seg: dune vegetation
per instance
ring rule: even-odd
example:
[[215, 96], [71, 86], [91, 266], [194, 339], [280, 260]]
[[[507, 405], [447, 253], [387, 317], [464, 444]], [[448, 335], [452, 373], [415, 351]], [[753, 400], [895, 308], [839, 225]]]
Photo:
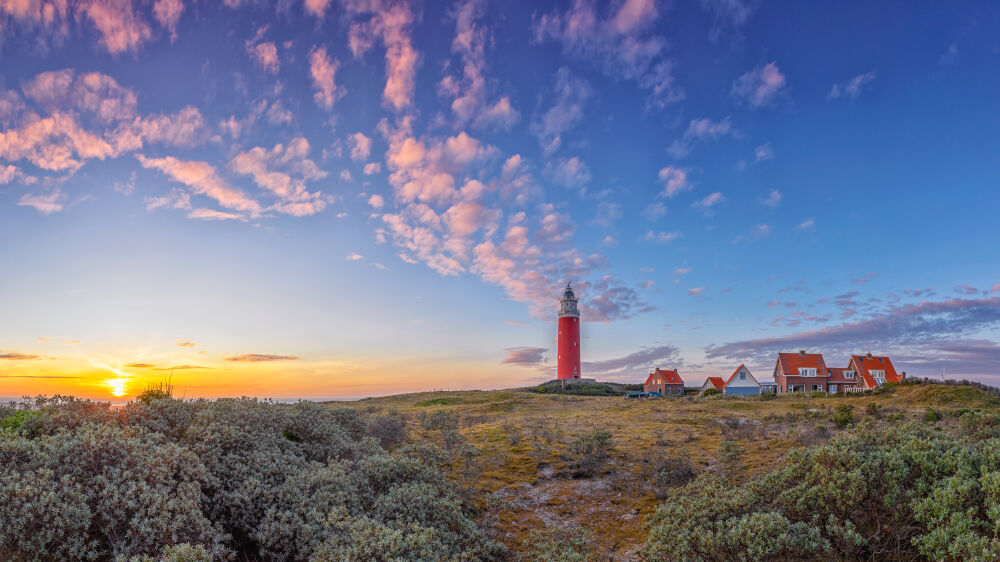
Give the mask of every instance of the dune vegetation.
[[1000, 550], [1000, 399], [975, 387], [913, 383], [853, 396], [805, 395], [757, 398], [697, 397], [633, 400], [607, 396], [560, 394], [534, 389], [421, 393], [334, 404], [278, 404], [252, 399], [178, 400], [162, 389], [149, 391], [122, 408], [64, 397], [40, 399], [0, 408], [0, 560], [520, 560], [997, 559]]

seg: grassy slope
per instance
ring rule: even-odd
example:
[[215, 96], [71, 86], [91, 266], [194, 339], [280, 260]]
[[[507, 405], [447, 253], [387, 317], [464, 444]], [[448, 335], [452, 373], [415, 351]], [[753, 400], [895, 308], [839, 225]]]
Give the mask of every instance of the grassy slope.
[[[916, 386], [898, 387], [881, 395], [825, 396], [785, 396], [771, 400], [728, 398], [673, 398], [642, 400], [538, 394], [516, 390], [416, 393], [353, 402], [354, 406], [396, 410], [410, 416], [409, 427], [416, 440], [437, 441], [437, 433], [420, 429], [419, 416], [444, 408], [462, 416], [461, 433], [482, 452], [482, 472], [477, 487], [481, 494], [500, 491], [505, 501], [500, 517], [500, 528], [515, 551], [532, 527], [578, 523], [591, 530], [599, 553], [625, 559], [645, 540], [644, 521], [657, 503], [645, 478], [643, 459], [655, 455], [673, 455], [686, 450], [698, 471], [717, 471], [718, 444], [726, 438], [722, 421], [742, 420], [757, 430], [728, 438], [740, 441], [747, 448], [745, 479], [773, 468], [787, 449], [821, 441], [837, 433], [829, 418], [840, 404], [853, 404], [855, 423], [868, 418], [878, 423], [894, 423], [885, 417], [921, 420], [929, 407], [946, 414], [959, 408], [995, 409], [1000, 405], [996, 399], [972, 387]], [[603, 475], [586, 481], [564, 476], [566, 445], [577, 435], [596, 428], [606, 428], [614, 434], [615, 450]], [[884, 414], [877, 420], [865, 412], [868, 403], [877, 403]], [[947, 417], [937, 425], [945, 430], [954, 425], [954, 419]], [[545, 436], [537, 428], [545, 426], [553, 430]]]

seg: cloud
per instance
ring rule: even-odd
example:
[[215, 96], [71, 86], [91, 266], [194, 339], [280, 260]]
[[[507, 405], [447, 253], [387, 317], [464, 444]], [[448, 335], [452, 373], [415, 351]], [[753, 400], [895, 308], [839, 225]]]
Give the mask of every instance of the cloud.
[[726, 33], [738, 33], [740, 29], [746, 22], [757, 6], [757, 0], [701, 0], [702, 7], [714, 15], [714, 22], [709, 32], [708, 38], [713, 42]]
[[323, 18], [327, 9], [332, 1], [330, 0], [305, 0], [304, 7], [307, 12], [318, 18]]
[[[845, 358], [849, 354], [872, 349], [880, 349], [892, 355], [908, 353], [923, 354], [925, 360], [930, 357], [945, 358], [950, 345], [956, 350], [967, 349], [968, 338], [981, 331], [995, 328], [1000, 322], [1000, 297], [973, 299], [952, 299], [934, 302], [926, 301], [914, 304], [892, 305], [861, 320], [843, 323], [839, 325], [782, 336], [740, 341], [710, 347], [706, 349], [706, 357], [739, 360], [751, 359], [761, 363], [772, 359], [776, 352], [806, 348], [821, 349], [828, 355], [839, 354]], [[961, 372], [975, 365], [953, 364], [948, 371]], [[988, 371], [979, 370], [967, 372], [982, 374], [995, 374], [995, 362]]]
[[585, 186], [591, 179], [589, 168], [579, 157], [575, 157], [559, 159], [556, 163], [550, 162], [546, 167], [546, 174], [553, 181], [567, 188], [580, 188]]
[[176, 346], [184, 348], [190, 347], [194, 347], [198, 344], [196, 342], [192, 342], [187, 340], [178, 340], [175, 342]]
[[110, 54], [116, 55], [126, 51], [136, 51], [139, 46], [152, 39], [152, 31], [148, 24], [133, 9], [133, 0], [90, 0], [76, 3], [76, 10], [86, 16], [101, 35], [99, 42]]
[[[619, 204], [611, 201], [601, 201], [597, 207], [597, 213], [593, 223], [606, 227], [610, 227], [615, 222], [623, 216], [623, 212]], [[614, 245], [615, 240], [611, 237], [611, 242], [608, 246]]]
[[184, 10], [184, 5], [182, 0], [155, 0], [153, 7], [153, 13], [156, 20], [165, 28], [170, 31], [172, 40], [177, 38], [176, 28], [180, 18]]
[[561, 43], [564, 53], [594, 64], [605, 74], [613, 77], [636, 81], [647, 93], [648, 104], [660, 108], [684, 99], [684, 92], [677, 84], [673, 75], [674, 61], [665, 55], [668, 42], [664, 37], [655, 33], [659, 12], [655, 0], [627, 0], [612, 4], [606, 15], [599, 14], [593, 2], [585, 0], [575, 0], [572, 6], [564, 12], [557, 10], [534, 18], [534, 39], [539, 42], [551, 39]]
[[314, 100], [322, 109], [331, 110], [335, 102], [346, 94], [346, 90], [336, 84], [336, 73], [339, 67], [338, 61], [329, 57], [325, 47], [313, 47], [309, 53], [310, 73], [314, 89]]
[[620, 380], [638, 381], [638, 379], [644, 379], [655, 367], [677, 367], [683, 365], [679, 349], [671, 345], [661, 345], [641, 348], [637, 351], [621, 357], [604, 360], [583, 363], [582, 368], [585, 377], [601, 377]]
[[780, 191], [776, 189], [769, 190], [768, 196], [761, 200], [761, 204], [768, 207], [776, 207], [781, 201], [783, 196]]
[[470, 124], [473, 128], [496, 128], [506, 130], [519, 120], [520, 114], [512, 105], [509, 96], [503, 96], [495, 101], [490, 101], [487, 83], [485, 76], [487, 31], [478, 21], [486, 14], [486, 0], [460, 0], [454, 5], [451, 15], [457, 24], [451, 48], [452, 53], [459, 56], [461, 73], [448, 73], [438, 85], [442, 95], [452, 99], [451, 108], [455, 118], [455, 127], [460, 128]]
[[65, 197], [64, 193], [59, 189], [54, 189], [47, 192], [35, 193], [26, 193], [22, 195], [17, 204], [20, 206], [26, 206], [34, 208], [39, 212], [46, 215], [54, 213], [63, 210], [64, 206], [60, 201]]
[[671, 197], [683, 191], [691, 189], [692, 185], [689, 181], [687, 170], [671, 166], [667, 166], [659, 170], [658, 174], [660, 181], [665, 185], [659, 196], [663, 197]]
[[705, 291], [705, 287], [697, 287], [689, 289], [688, 290], [689, 295], [694, 296], [699, 296]]
[[675, 140], [666, 151], [673, 157], [679, 159], [688, 156], [698, 144], [708, 143], [729, 135], [735, 134], [731, 126], [730, 117], [726, 118], [720, 121], [713, 121], [709, 118], [695, 119], [690, 122], [688, 127], [681, 139]]
[[667, 213], [667, 207], [661, 202], [656, 202], [649, 205], [643, 210], [642, 215], [643, 217], [652, 222], [656, 221]]
[[845, 82], [834, 84], [827, 96], [828, 100], [843, 98], [847, 98], [853, 100], [857, 99], [868, 84], [869, 85], [876, 77], [876, 73], [873, 71], [855, 77]]
[[351, 253], [346, 256], [347, 261], [359, 261], [364, 259], [363, 256], [357, 253]]
[[327, 206], [328, 198], [318, 191], [313, 192], [307, 191], [306, 182], [324, 179], [328, 174], [320, 169], [308, 156], [310, 149], [308, 141], [302, 137], [295, 137], [287, 145], [279, 143], [270, 149], [258, 147], [239, 153], [230, 161], [230, 166], [235, 173], [250, 176], [257, 185], [274, 195], [279, 200], [269, 208], [293, 216], [309, 216], [322, 211]]
[[298, 360], [298, 357], [281, 355], [267, 354], [245, 354], [241, 355], [224, 358], [226, 361], [237, 362], [260, 362], [283, 361], [287, 361]]
[[542, 148], [547, 153], [551, 153], [560, 147], [563, 135], [573, 128], [583, 120], [585, 104], [594, 94], [588, 83], [582, 78], [574, 77], [567, 67], [560, 67], [556, 74], [554, 92], [545, 98], [555, 98], [553, 105], [535, 118], [530, 127], [531, 132], [537, 137]]
[[779, 98], [785, 95], [786, 87], [786, 78], [780, 71], [776, 63], [772, 61], [765, 65], [756, 67], [739, 77], [732, 85], [731, 95], [744, 102], [752, 109], [770, 106]]
[[269, 41], [257, 43], [248, 40], [246, 47], [247, 52], [253, 62], [267, 73], [274, 74], [278, 73], [280, 69], [280, 61], [275, 43]]
[[813, 218], [809, 218], [802, 221], [797, 227], [797, 229], [801, 230], [812, 229], [815, 225], [815, 221]]
[[659, 244], [667, 243], [679, 237], [681, 233], [677, 232], [660, 232], [648, 231], [643, 239], [646, 241], [653, 242]]
[[529, 347], [512, 347], [506, 349], [508, 355], [499, 363], [502, 365], [508, 365], [526, 367], [534, 367], [542, 365], [544, 361], [544, 354], [549, 350], [545, 348]]
[[685, 275], [690, 272], [694, 269], [690, 267], [678, 267], [673, 270], [672, 275], [676, 275], [678, 276]]
[[127, 368], [133, 368], [144, 369], [156, 367], [154, 364], [144, 363], [128, 363], [124, 366]]
[[774, 158], [774, 151], [771, 143], [768, 142], [758, 146], [754, 149], [755, 158], [755, 162], [758, 162], [770, 160]]
[[31, 354], [26, 354], [14, 352], [8, 352], [0, 351], [0, 360], [31, 360], [40, 359], [41, 357], [37, 355]]
[[705, 215], [711, 215], [714, 209], [714, 207], [723, 202], [726, 198], [719, 192], [714, 192], [702, 199], [695, 202], [693, 206], [701, 211]]
[[354, 56], [359, 58], [372, 48], [377, 40], [385, 46], [386, 74], [386, 82], [383, 92], [383, 99], [398, 112], [412, 105], [419, 55], [413, 46], [409, 31], [416, 20], [416, 16], [409, 1], [392, 2], [381, 0], [346, 0], [343, 4], [346, 13], [351, 20], [348, 36], [348, 44]]
[[144, 168], [159, 170], [175, 181], [188, 186], [193, 193], [206, 196], [213, 199], [226, 208], [246, 213], [254, 217], [259, 216], [262, 211], [261, 205], [242, 191], [231, 186], [218, 176], [214, 167], [204, 162], [198, 161], [183, 161], [170, 156], [162, 158], [149, 158], [139, 153], [136, 157]]
[[363, 169], [363, 173], [366, 175], [373, 175], [381, 172], [381, 164], [377, 162], [372, 162], [366, 164]]
[[967, 285], [961, 285], [954, 287], [954, 291], [959, 294], [966, 295], [975, 295], [979, 294], [979, 290], [966, 284]]
[[46, 337], [38, 337], [37, 340], [38, 342], [43, 343], [61, 345], [76, 345], [81, 343], [80, 341], [68, 338], [58, 337], [53, 337], [50, 336]]
[[377, 194], [372, 194], [367, 201], [372, 208], [377, 210], [382, 208], [384, 205], [384, 200], [382, 196]]
[[357, 132], [349, 136], [349, 141], [352, 145], [351, 150], [351, 159], [359, 162], [363, 162], [367, 160], [371, 151], [372, 139], [360, 132]]

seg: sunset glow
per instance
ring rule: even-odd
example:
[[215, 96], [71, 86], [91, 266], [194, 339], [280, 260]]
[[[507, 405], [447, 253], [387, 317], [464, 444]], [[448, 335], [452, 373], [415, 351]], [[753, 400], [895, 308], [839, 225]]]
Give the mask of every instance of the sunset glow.
[[167, 379], [186, 397], [349, 398], [433, 389], [502, 388], [540, 383], [555, 377], [558, 298], [569, 281], [579, 297], [582, 376], [638, 383], [655, 367], [677, 369], [692, 386], [742, 364], [770, 378], [776, 352], [809, 349], [843, 365], [852, 354], [883, 353], [911, 376], [969, 378], [996, 384], [1000, 359], [999, 173], [1000, 55], [994, 44], [1000, 6], [976, 2], [977, 10], [953, 10], [942, 4], [874, 9], [869, 3], [588, 1], [532, 2], [452, 1], [112, 2], [96, 17], [43, 0], [0, 4], [0, 399], [59, 393], [121, 402]]

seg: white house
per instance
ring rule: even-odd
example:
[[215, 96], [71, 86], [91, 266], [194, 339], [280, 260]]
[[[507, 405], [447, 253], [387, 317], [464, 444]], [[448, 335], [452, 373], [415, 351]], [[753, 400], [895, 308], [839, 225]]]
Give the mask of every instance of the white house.
[[745, 365], [741, 364], [733, 373], [725, 383], [724, 394], [729, 395], [760, 395], [761, 389], [759, 382], [753, 376]]

